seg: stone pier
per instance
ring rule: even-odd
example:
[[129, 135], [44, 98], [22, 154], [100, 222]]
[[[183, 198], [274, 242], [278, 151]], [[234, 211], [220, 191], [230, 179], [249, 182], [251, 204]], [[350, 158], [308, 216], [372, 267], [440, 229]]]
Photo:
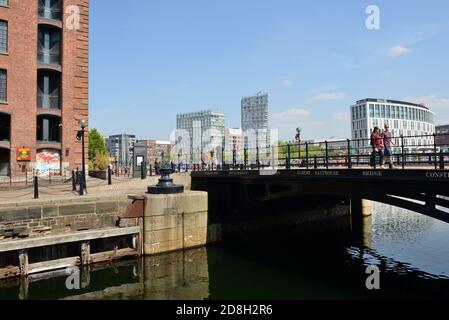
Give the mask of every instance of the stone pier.
[[145, 195], [144, 224], [144, 255], [151, 255], [201, 246], [206, 245], [207, 241], [208, 211], [208, 196], [206, 192], [185, 192], [187, 193], [168, 195]]

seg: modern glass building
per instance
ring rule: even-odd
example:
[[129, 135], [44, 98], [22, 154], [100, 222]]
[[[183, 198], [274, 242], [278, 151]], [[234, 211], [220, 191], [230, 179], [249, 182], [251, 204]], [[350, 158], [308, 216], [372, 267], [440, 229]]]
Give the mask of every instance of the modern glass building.
[[136, 142], [136, 138], [135, 135], [123, 134], [119, 134], [110, 136], [106, 140], [106, 147], [108, 151], [110, 156], [116, 159], [118, 166], [123, 167], [127, 167], [132, 165], [133, 155], [134, 146]]
[[225, 116], [223, 111], [217, 110], [209, 110], [205, 111], [201, 111], [183, 114], [178, 114], [176, 119], [177, 123], [177, 136], [178, 134], [178, 130], [184, 130], [189, 136], [189, 141], [182, 141], [181, 145], [184, 153], [199, 153], [206, 152], [205, 148], [208, 146], [213, 146], [217, 147], [222, 145], [225, 134]]
[[[408, 148], [412, 148], [433, 145], [433, 138], [431, 135], [435, 133], [434, 117], [434, 113], [425, 106], [421, 104], [417, 104], [403, 101], [378, 99], [367, 99], [357, 101], [350, 109], [352, 128], [352, 140], [358, 140], [353, 143], [353, 147], [358, 148], [369, 147], [370, 143], [370, 136], [375, 126], [383, 130], [385, 124], [389, 124], [396, 145], [401, 145], [400, 137], [405, 136], [404, 143]], [[419, 137], [419, 136], [430, 135], [427, 137]]]
[[[256, 96], [242, 97], [241, 104], [242, 127], [244, 138], [244, 144], [245, 148], [254, 148], [257, 146], [264, 148], [270, 144], [270, 134], [268, 124], [268, 112], [269, 98], [268, 94], [258, 93]], [[253, 143], [248, 140], [249, 130], [254, 130], [256, 137], [256, 145], [248, 145]]]

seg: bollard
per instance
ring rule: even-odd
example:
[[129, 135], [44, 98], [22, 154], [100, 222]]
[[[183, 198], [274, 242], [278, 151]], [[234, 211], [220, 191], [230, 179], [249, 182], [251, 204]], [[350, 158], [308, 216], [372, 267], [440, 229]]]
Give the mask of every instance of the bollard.
[[112, 170], [111, 166], [108, 166], [108, 185], [112, 185]]
[[72, 172], [72, 191], [76, 191], [76, 177], [74, 169]]
[[81, 173], [79, 173], [79, 186], [80, 184], [79, 192], [80, 196], [83, 196], [84, 194], [84, 175]]
[[142, 162], [140, 167], [141, 169], [141, 180], [144, 180], [145, 178], [144, 170], [145, 170], [146, 165], [145, 161], [143, 162]]
[[38, 182], [38, 176], [35, 176], [34, 179], [34, 199], [39, 199], [39, 195]]
[[150, 172], [150, 176], [154, 176], [153, 175], [152, 165], [150, 163], [150, 169], [149, 167]]

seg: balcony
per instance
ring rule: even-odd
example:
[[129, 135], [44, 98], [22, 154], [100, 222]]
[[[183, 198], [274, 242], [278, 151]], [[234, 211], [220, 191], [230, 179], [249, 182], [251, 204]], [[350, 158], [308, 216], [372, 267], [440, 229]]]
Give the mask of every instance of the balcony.
[[56, 116], [45, 115], [41, 115], [37, 117], [37, 138], [38, 144], [61, 143], [61, 118]]
[[39, 70], [38, 73], [37, 99], [37, 109], [60, 109], [60, 97], [61, 77], [59, 73], [54, 71], [46, 70]]
[[39, 64], [52, 65], [60, 65], [61, 61], [61, 32], [59, 29], [49, 26], [39, 25], [38, 38], [38, 54], [37, 59]]
[[39, 0], [38, 9], [38, 14], [40, 18], [48, 19], [53, 20], [61, 20], [61, 0]]

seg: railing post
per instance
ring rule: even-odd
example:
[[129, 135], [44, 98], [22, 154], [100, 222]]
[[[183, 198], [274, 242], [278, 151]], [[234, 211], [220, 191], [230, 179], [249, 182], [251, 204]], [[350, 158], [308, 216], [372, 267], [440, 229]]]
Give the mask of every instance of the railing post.
[[445, 169], [444, 156], [443, 152], [444, 151], [440, 150], [439, 163], [440, 161], [440, 169], [443, 170]]
[[317, 169], [318, 167], [317, 161], [317, 157], [318, 156], [314, 155], [314, 169]]
[[287, 145], [287, 150], [286, 165], [286, 169], [289, 170], [290, 170], [291, 158], [291, 147], [290, 143], [288, 144]]
[[328, 150], [329, 152], [328, 147], [328, 141], [325, 141], [325, 146], [326, 148], [325, 153], [326, 169], [330, 168], [329, 167], [329, 155]]
[[299, 139], [298, 144], [298, 157], [299, 163], [301, 163], [300, 158], [301, 160], [301, 142]]
[[307, 141], [306, 143], [306, 167], [308, 171], [309, 168], [309, 146]]
[[247, 170], [247, 165], [248, 157], [247, 150], [248, 152], [247, 148], [244, 148], [244, 170]]
[[402, 162], [402, 169], [405, 169], [405, 150], [404, 137], [405, 136], [401, 135], [401, 146]]
[[437, 148], [436, 137], [436, 133], [433, 134], [434, 148], [434, 160], [435, 170], [439, 169], [438, 168], [438, 163]]
[[39, 199], [39, 194], [38, 181], [38, 177], [37, 174], [34, 178], [34, 199]]
[[260, 170], [260, 152], [258, 144], [256, 147], [256, 164], [259, 170]]
[[351, 150], [351, 143], [350, 139], [347, 139], [348, 159], [347, 164], [348, 162], [348, 169], [351, 169], [352, 167]]

